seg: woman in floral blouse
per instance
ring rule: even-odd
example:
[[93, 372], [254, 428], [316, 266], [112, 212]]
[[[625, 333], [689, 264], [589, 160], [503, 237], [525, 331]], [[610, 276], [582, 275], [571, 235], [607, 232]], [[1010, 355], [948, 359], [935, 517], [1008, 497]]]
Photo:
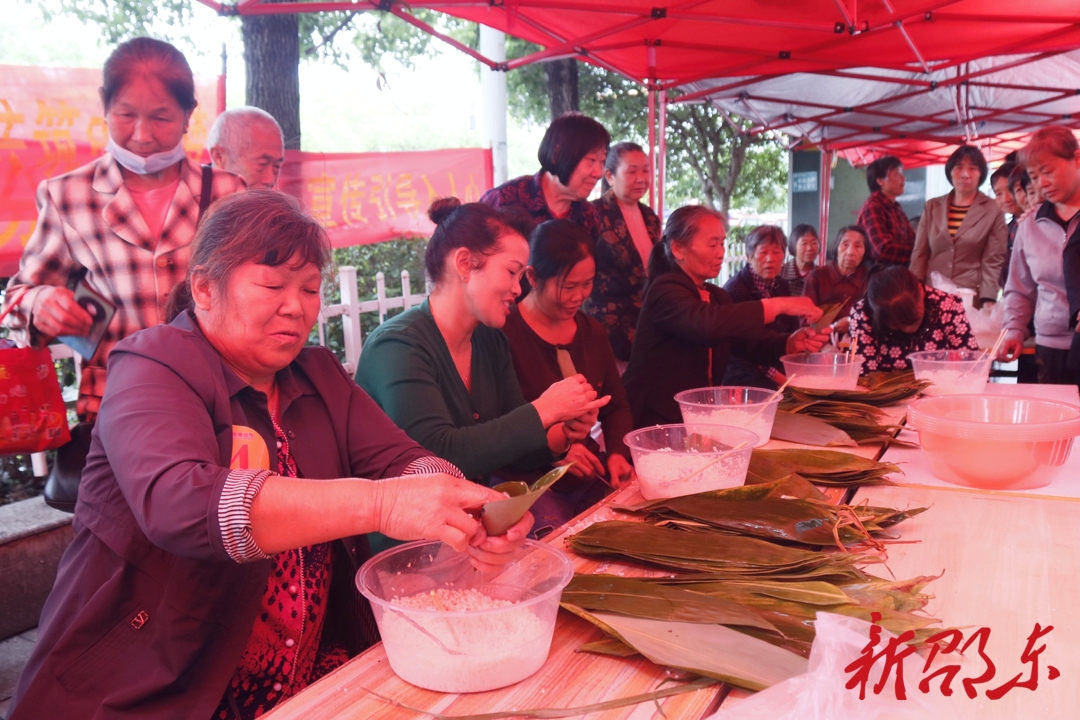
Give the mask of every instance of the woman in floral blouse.
[[479, 202], [501, 209], [517, 208], [528, 213], [534, 225], [553, 219], [567, 218], [581, 225], [595, 238], [599, 237], [599, 220], [595, 209], [587, 200], [601, 177], [611, 137], [601, 123], [578, 112], [567, 112], [555, 119], [548, 127], [538, 150], [539, 172], [512, 179], [484, 193]]
[[891, 266], [874, 274], [868, 284], [865, 298], [854, 305], [849, 316], [852, 341], [858, 343], [858, 352], [865, 358], [862, 373], [910, 369], [909, 354], [922, 351], [960, 349], [978, 350], [978, 345], [971, 331], [962, 302], [958, 297], [924, 285], [904, 266]]
[[605, 164], [604, 179], [609, 188], [599, 199], [591, 202], [599, 215], [600, 228], [595, 250], [596, 272], [592, 295], [582, 308], [585, 313], [603, 325], [607, 331], [617, 362], [628, 363], [640, 308], [645, 280], [645, 261], [661, 235], [661, 221], [651, 208], [639, 201], [650, 188], [650, 170], [647, 156], [641, 146], [630, 142], [621, 142], [609, 148]]

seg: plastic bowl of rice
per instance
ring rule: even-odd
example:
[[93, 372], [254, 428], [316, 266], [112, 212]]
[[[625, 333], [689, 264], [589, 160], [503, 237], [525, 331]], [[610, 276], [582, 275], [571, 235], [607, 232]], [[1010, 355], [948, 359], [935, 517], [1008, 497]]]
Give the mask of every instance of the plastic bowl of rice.
[[562, 591], [574, 576], [571, 561], [555, 547], [527, 540], [510, 563], [494, 573], [483, 573], [473, 567], [467, 556], [438, 541], [410, 542], [385, 551], [368, 560], [356, 574], [357, 589], [369, 600], [391, 668], [402, 679], [421, 688], [448, 693], [480, 692], [504, 687], [529, 677], [541, 668], [548, 656]]
[[695, 428], [685, 424], [668, 424], [639, 429], [626, 435], [625, 441], [631, 452], [641, 494], [645, 499], [669, 498], [744, 485], [752, 450], [759, 440], [757, 434], [745, 428], [721, 425], [711, 425]]
[[783, 397], [772, 390], [741, 386], [718, 386], [687, 390], [676, 394], [674, 398], [679, 405], [684, 423], [694, 432], [708, 434], [707, 425], [722, 425], [740, 427], [753, 431], [759, 437], [754, 447], [761, 447], [769, 442], [778, 406]]
[[818, 353], [801, 353], [785, 355], [781, 357], [791, 387], [810, 389], [833, 390], [857, 390], [864, 359], [860, 354], [852, 357], [845, 353], [816, 352]]
[[931, 381], [931, 385], [923, 391], [925, 395], [979, 394], [985, 390], [993, 360], [988, 354], [969, 350], [935, 350], [912, 353], [907, 356], [912, 365], [916, 379]]

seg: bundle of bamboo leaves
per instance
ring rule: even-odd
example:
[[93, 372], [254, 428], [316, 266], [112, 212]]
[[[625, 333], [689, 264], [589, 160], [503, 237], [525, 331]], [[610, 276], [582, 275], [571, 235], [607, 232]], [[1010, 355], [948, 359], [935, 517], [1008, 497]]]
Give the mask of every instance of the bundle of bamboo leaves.
[[[893, 441], [899, 426], [880, 422], [885, 418], [884, 412], [875, 406], [857, 402], [830, 400], [812, 400], [808, 401], [786, 400], [779, 406], [776, 419], [780, 420], [782, 414], [801, 415], [816, 419], [844, 433], [856, 445], [870, 442]], [[789, 422], [786, 426], [781, 419], [780, 437], [775, 421], [772, 436], [781, 439], [808, 444], [822, 444], [819, 442], [810, 442], [798, 436], [792, 436], [792, 432], [799, 432]], [[833, 442], [829, 444], [847, 444], [843, 442]], [[810, 439], [817, 440], [816, 435]]]
[[881, 407], [891, 405], [916, 396], [930, 385], [929, 381], [916, 379], [912, 370], [904, 371], [878, 372], [870, 373], [859, 380], [859, 390], [833, 390], [790, 387], [786, 389], [786, 398], [801, 402], [808, 402], [816, 400], [828, 400], [859, 403]]
[[[863, 567], [882, 558], [858, 546], [877, 544], [888, 528], [926, 509], [899, 510], [864, 506], [832, 506], [804, 494], [793, 498], [790, 492], [811, 487], [802, 476], [790, 475], [757, 484], [619, 508], [645, 516], [644, 522], [600, 521], [569, 538], [569, 545], [581, 555], [614, 557], [667, 571], [665, 576], [633, 578], [607, 575], [577, 575], [561, 596], [565, 608], [603, 629], [607, 638], [585, 645], [579, 650], [618, 655], [642, 654], [654, 661], [756, 691], [804, 671], [814, 633], [814, 615], [821, 610], [869, 619], [872, 612], [881, 612], [883, 627], [895, 633], [914, 630], [918, 641], [933, 633], [937, 621], [921, 612], [930, 598], [921, 591], [935, 577], [923, 576], [901, 581], [883, 580], [864, 571]], [[809, 473], [835, 474], [877, 472], [882, 464], [856, 458], [848, 467], [824, 453], [800, 466]], [[766, 451], [757, 462], [767, 472], [779, 475], [793, 456]], [[855, 551], [824, 552], [817, 548], [838, 545]]]
[[773, 450], [755, 449], [751, 455], [746, 484], [768, 483], [794, 476], [807, 480], [817, 485], [833, 487], [855, 487], [894, 484], [887, 478], [890, 473], [903, 473], [896, 464], [875, 461], [848, 453], [828, 450], [800, 449], [785, 449]]
[[[562, 606], [605, 629], [595, 618], [599, 612], [649, 620], [652, 632], [663, 633], [668, 622], [697, 623], [694, 633], [707, 642], [716, 642], [712, 626], [724, 626], [718, 635], [727, 640], [729, 629], [806, 658], [814, 637], [814, 621], [817, 611], [832, 612], [870, 620], [871, 612], [881, 612], [881, 626], [897, 635], [911, 629], [919, 640], [936, 631], [936, 620], [920, 612], [932, 596], [921, 593], [924, 587], [936, 577], [924, 576], [897, 582], [869, 576], [865, 580], [780, 582], [767, 580], [721, 580], [702, 575], [667, 578], [631, 578], [609, 575], [576, 575], [563, 593]], [[638, 652], [635, 644], [608, 632], [608, 638], [581, 646], [580, 651], [627, 656]], [[708, 667], [688, 668], [681, 658], [683, 648], [673, 648], [663, 663], [715, 677]], [[721, 679], [743, 687], [748, 685], [729, 676]], [[751, 643], [745, 648], [751, 653], [760, 651], [762, 646]], [[742, 659], [751, 667], [755, 658]], [[609, 621], [608, 630], [619, 623]]]
[[[781, 477], [771, 481], [685, 496], [648, 501], [633, 506], [614, 506], [619, 510], [644, 516], [657, 527], [673, 527], [690, 531], [706, 530], [724, 534], [737, 534], [783, 543], [815, 547], [838, 546], [841, 550], [862, 544], [878, 547], [877, 539], [885, 536], [888, 528], [924, 512], [926, 508], [901, 510], [863, 505], [854, 506], [824, 502], [819, 491], [812, 494], [800, 492], [802, 485], [812, 486], [803, 478]], [[856, 458], [867, 465], [878, 465], [872, 461]], [[767, 452], [804, 452], [796, 450]], [[589, 542], [587, 534], [582, 542]]]
[[595, 523], [569, 539], [571, 547], [581, 555], [612, 555], [671, 570], [683, 570], [707, 574], [717, 579], [744, 579], [748, 577], [777, 580], [832, 579], [852, 579], [865, 580], [867, 576], [855, 567], [855, 562], [872, 563], [878, 559], [867, 553], [826, 553], [783, 545], [755, 538], [718, 532], [693, 532], [641, 522], [612, 520]]

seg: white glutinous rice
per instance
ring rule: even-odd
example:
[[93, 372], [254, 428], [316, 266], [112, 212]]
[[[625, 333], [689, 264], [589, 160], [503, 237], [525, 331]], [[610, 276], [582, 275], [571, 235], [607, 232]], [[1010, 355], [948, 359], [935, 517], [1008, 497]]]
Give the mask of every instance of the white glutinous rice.
[[[542, 622], [529, 607], [515, 607], [512, 602], [491, 597], [477, 589], [459, 590], [442, 588], [429, 592], [391, 600], [393, 605], [408, 609], [384, 609], [380, 624], [382, 639], [392, 668], [404, 680], [419, 687], [442, 692], [480, 692], [506, 686], [532, 675], [543, 665], [549, 651], [552, 627]], [[492, 610], [506, 607], [504, 611], [462, 615], [457, 613]], [[410, 613], [409, 609], [435, 611]]]
[[920, 373], [919, 379], [932, 381], [932, 385], [926, 389], [925, 394], [930, 395], [977, 394], [984, 391], [987, 380], [987, 372], [974, 371], [965, 373], [965, 371], [945, 369], [941, 370], [925, 370]]
[[725, 406], [716, 406], [708, 409], [696, 410], [685, 409], [682, 414], [689, 432], [711, 437], [709, 430], [709, 425], [720, 425], [737, 427], [749, 430], [758, 435], [760, 445], [768, 441], [771, 434], [771, 419], [767, 417], [767, 411], [759, 411], [759, 408], [748, 410]]
[[857, 388], [857, 377], [844, 376], [808, 375], [799, 375], [791, 382], [791, 386], [812, 389], [841, 390], [853, 390]]
[[732, 453], [717, 461], [717, 455], [709, 454], [687, 453], [659, 450], [638, 456], [635, 461], [635, 469], [642, 487], [642, 494], [647, 499], [678, 496], [741, 485], [745, 482], [746, 462], [741, 453]]

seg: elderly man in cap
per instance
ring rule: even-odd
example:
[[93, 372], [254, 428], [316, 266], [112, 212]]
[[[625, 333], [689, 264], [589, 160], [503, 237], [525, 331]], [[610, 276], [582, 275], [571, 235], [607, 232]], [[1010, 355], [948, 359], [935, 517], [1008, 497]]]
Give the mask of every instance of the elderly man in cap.
[[276, 185], [284, 159], [283, 138], [281, 128], [271, 115], [256, 107], [245, 106], [225, 111], [216, 118], [208, 134], [208, 143], [213, 166], [240, 176], [246, 183], [248, 188], [260, 188], [273, 189]]

